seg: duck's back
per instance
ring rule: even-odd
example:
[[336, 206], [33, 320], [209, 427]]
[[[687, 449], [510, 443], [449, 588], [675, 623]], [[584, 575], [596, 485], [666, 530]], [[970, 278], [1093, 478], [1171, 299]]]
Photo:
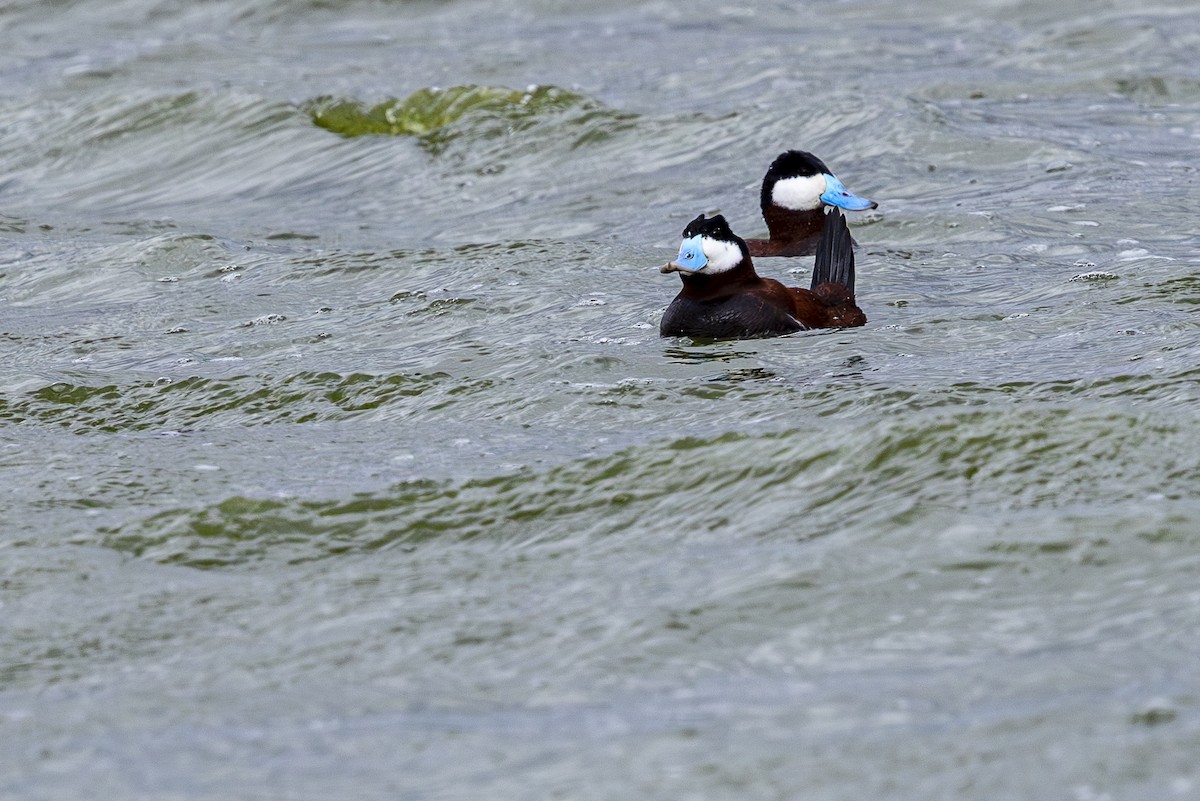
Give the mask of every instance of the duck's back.
[[747, 338], [775, 336], [807, 329], [804, 325], [773, 303], [755, 293], [739, 293], [713, 300], [697, 300], [680, 295], [675, 298], [666, 311], [660, 323], [660, 332], [663, 337], [686, 336], [709, 338]]

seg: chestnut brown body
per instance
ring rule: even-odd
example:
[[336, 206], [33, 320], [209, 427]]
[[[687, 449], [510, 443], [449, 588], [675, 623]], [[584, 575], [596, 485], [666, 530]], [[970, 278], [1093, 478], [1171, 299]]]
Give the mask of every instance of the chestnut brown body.
[[[688, 272], [673, 263], [663, 268], [664, 272], [679, 271], [684, 285], [666, 311], [660, 324], [661, 336], [689, 336], [707, 338], [749, 338], [774, 336], [809, 329], [862, 326], [867, 318], [856, 304], [854, 292], [854, 259], [850, 236], [844, 218], [838, 210], [832, 210], [823, 221], [822, 236], [817, 244], [812, 286], [808, 289], [786, 286], [776, 280], [760, 277], [755, 270], [747, 243], [728, 234], [742, 250], [742, 259], [731, 269], [720, 273]], [[698, 232], [706, 224], [719, 220], [721, 230], [728, 231], [722, 217], [705, 221], [702, 215], [684, 231], [685, 238]]]

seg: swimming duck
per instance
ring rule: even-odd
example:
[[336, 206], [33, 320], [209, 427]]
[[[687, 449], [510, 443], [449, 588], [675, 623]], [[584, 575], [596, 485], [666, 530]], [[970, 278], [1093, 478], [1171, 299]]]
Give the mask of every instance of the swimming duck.
[[769, 231], [769, 240], [746, 239], [751, 256], [800, 256], [813, 254], [822, 235], [824, 211], [829, 205], [855, 211], [877, 208], [878, 204], [850, 192], [819, 158], [805, 151], [791, 150], [779, 155], [770, 166], [763, 180], [761, 192], [761, 210]]
[[840, 210], [832, 209], [824, 217], [822, 235], [817, 250], [810, 289], [786, 287], [776, 280], [760, 278], [755, 271], [747, 243], [732, 233], [723, 215], [706, 218], [703, 213], [686, 226], [678, 257], [660, 269], [662, 273], [679, 272], [684, 287], [668, 307], [660, 323], [660, 336], [688, 336], [704, 338], [753, 338], [775, 336], [808, 329], [862, 326], [867, 316], [854, 304], [854, 258], [851, 239], [845, 219]]

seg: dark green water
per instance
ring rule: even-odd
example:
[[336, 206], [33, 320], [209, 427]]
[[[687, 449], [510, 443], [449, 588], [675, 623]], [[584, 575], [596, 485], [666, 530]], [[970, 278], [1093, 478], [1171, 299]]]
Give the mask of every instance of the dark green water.
[[[1200, 16], [1191, 2], [838, 2], [752, 6], [603, 2], [80, 2], [0, 5], [0, 798], [20, 799], [1190, 799], [1200, 794], [1200, 191]], [[788, 147], [811, 149], [880, 209], [853, 217], [866, 328], [749, 342], [659, 340], [656, 325], [678, 282], [657, 272], [696, 213], [721, 210], [741, 236], [762, 235], [757, 186], [770, 159]], [[804, 285], [809, 260], [761, 260], [760, 272]]]

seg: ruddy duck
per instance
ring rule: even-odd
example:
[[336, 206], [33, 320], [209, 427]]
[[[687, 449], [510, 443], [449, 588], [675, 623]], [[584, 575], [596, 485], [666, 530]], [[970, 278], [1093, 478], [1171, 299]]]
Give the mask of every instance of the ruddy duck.
[[815, 253], [824, 228], [823, 213], [828, 205], [855, 211], [877, 208], [878, 203], [849, 192], [820, 159], [808, 152], [791, 150], [779, 155], [769, 168], [763, 180], [761, 192], [761, 210], [769, 231], [769, 240], [745, 240], [752, 256], [801, 256]]
[[776, 280], [760, 278], [755, 271], [747, 243], [733, 234], [722, 215], [706, 218], [702, 213], [685, 228], [678, 258], [661, 268], [662, 273], [679, 272], [684, 287], [668, 307], [660, 323], [660, 336], [688, 336], [704, 338], [753, 338], [775, 336], [808, 329], [862, 326], [867, 316], [854, 304], [854, 256], [850, 234], [842, 213], [834, 208], [824, 215], [822, 234], [817, 250], [810, 289], [786, 287]]

